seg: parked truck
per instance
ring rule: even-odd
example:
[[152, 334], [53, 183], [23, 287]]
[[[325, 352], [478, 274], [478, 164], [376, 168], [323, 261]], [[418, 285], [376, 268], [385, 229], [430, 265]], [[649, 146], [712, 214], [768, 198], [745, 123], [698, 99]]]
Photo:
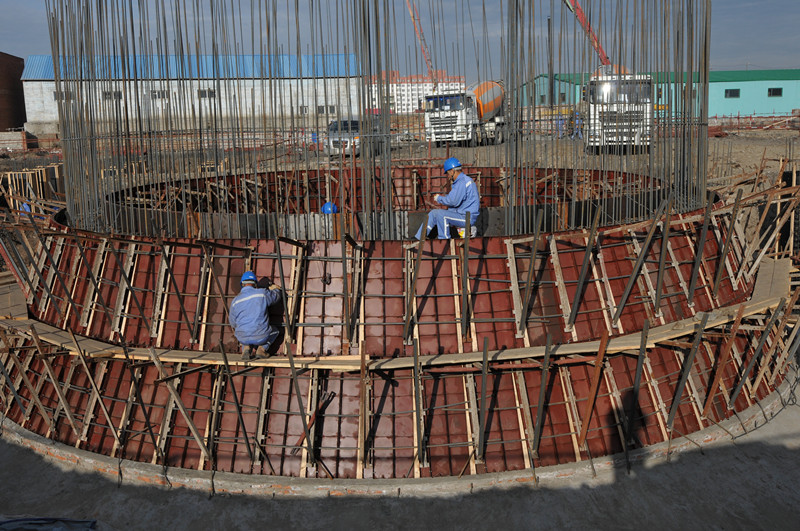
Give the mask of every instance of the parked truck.
[[654, 115], [652, 78], [648, 75], [638, 75], [614, 72], [609, 68], [602, 68], [593, 74], [584, 89], [583, 106], [583, 138], [587, 148], [596, 149], [611, 146], [627, 146], [639, 149], [648, 149], [651, 143]]
[[641, 149], [649, 149], [653, 125], [653, 85], [651, 76], [630, 74], [624, 67], [613, 65], [601, 44], [578, 0], [563, 0], [568, 9], [573, 12], [599, 57], [601, 65], [589, 78], [588, 82], [583, 88], [582, 102], [579, 106], [578, 121], [582, 124], [584, 141], [587, 149], [598, 149], [610, 146], [629, 146]]
[[443, 142], [461, 142], [472, 146], [491, 143], [498, 144], [503, 141], [505, 134], [504, 104], [505, 92], [501, 82], [493, 81], [484, 81], [472, 85], [462, 92], [443, 92], [425, 96], [424, 106], [425, 120], [425, 136], [427, 141], [438, 143]]

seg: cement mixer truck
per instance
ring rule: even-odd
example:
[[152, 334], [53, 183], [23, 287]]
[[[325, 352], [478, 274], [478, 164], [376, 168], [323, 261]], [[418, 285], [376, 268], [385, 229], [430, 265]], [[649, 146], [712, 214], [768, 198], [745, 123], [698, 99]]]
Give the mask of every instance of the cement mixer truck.
[[472, 85], [462, 92], [439, 92], [426, 96], [424, 101], [425, 131], [426, 140], [434, 143], [449, 142], [460, 142], [472, 146], [491, 143], [498, 144], [502, 142], [505, 136], [504, 99], [505, 95], [503, 85], [495, 81], [486, 81]]

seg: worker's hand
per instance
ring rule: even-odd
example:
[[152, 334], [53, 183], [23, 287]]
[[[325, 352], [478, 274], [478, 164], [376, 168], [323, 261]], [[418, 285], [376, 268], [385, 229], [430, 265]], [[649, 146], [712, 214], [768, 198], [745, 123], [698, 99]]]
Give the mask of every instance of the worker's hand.
[[438, 203], [439, 202], [440, 194], [435, 194], [433, 200], [434, 198], [434, 202]]
[[276, 290], [280, 289], [280, 286], [276, 284], [272, 283], [271, 283], [268, 288], [270, 290]]

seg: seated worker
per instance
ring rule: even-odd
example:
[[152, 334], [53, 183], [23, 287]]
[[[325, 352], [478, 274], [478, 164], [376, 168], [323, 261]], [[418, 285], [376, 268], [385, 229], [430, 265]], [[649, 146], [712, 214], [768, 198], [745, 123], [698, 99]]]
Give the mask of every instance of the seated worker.
[[480, 199], [476, 184], [469, 176], [461, 171], [461, 162], [455, 158], [449, 158], [444, 163], [443, 169], [445, 173], [452, 182], [451, 191], [446, 195], [435, 194], [434, 199], [437, 203], [449, 208], [445, 209], [433, 209], [428, 214], [427, 227], [421, 225], [415, 236], [417, 240], [421, 239], [423, 228], [428, 235], [433, 228], [437, 227], [437, 238], [442, 239], [450, 239], [450, 227], [464, 228], [466, 223], [466, 214], [470, 213], [471, 235], [474, 236], [476, 232], [475, 227], [479, 213]]
[[230, 305], [229, 320], [236, 337], [242, 346], [242, 359], [252, 359], [258, 355], [265, 356], [267, 350], [279, 334], [279, 329], [269, 323], [269, 307], [282, 299], [279, 286], [272, 284], [266, 289], [257, 287], [257, 280], [255, 274], [251, 271], [246, 271], [241, 278], [242, 289]]

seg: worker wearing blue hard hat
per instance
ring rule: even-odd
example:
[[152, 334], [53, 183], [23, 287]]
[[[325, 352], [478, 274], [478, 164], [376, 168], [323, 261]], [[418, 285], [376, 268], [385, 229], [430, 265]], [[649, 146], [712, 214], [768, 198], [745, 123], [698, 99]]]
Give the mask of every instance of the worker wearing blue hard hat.
[[448, 208], [431, 210], [428, 214], [427, 224], [421, 225], [415, 236], [417, 240], [421, 239], [423, 229], [428, 235], [436, 226], [438, 239], [450, 239], [450, 227], [465, 228], [467, 212], [470, 216], [471, 233], [474, 234], [480, 207], [480, 198], [476, 184], [467, 174], [462, 172], [462, 166], [458, 158], [452, 157], [444, 161], [443, 170], [452, 183], [450, 192], [445, 195], [436, 194], [433, 198], [435, 202]]
[[322, 213], [327, 214], [333, 214], [338, 213], [338, 208], [336, 204], [330, 201], [328, 201], [323, 205], [322, 209]]
[[241, 291], [232, 301], [229, 312], [229, 322], [234, 330], [234, 334], [242, 346], [242, 359], [250, 359], [265, 354], [279, 334], [279, 329], [269, 323], [269, 308], [281, 300], [281, 294], [279, 286], [271, 283], [267, 289], [257, 287], [257, 278], [254, 272], [246, 271], [241, 278]]

